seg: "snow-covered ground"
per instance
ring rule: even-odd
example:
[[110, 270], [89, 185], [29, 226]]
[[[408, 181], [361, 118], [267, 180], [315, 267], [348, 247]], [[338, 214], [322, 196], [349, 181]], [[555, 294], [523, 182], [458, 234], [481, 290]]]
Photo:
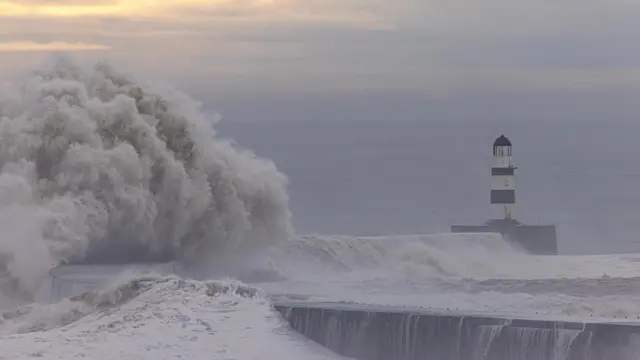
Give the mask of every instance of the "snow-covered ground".
[[274, 310], [264, 295], [259, 290], [231, 281], [215, 281], [203, 282], [179, 279], [175, 277], [136, 278], [121, 282], [119, 286], [98, 292], [90, 292], [80, 297], [45, 306], [31, 305], [15, 311], [3, 313], [0, 322], [0, 359], [12, 360], [37, 358], [52, 359], [88, 358], [93, 359], [202, 359], [205, 354], [207, 359], [318, 359], [340, 359], [336, 355], [291, 331]]

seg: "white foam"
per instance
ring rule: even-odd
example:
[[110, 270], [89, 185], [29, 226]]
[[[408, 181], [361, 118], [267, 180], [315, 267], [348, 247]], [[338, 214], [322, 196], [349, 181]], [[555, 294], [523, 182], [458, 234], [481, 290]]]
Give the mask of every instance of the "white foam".
[[420, 307], [471, 313], [493, 313], [505, 316], [554, 317], [559, 319], [637, 321], [640, 314], [640, 291], [636, 290], [640, 277], [640, 255], [548, 256], [529, 255], [509, 245], [498, 234], [433, 234], [427, 235], [375, 237], [323, 236], [307, 236], [289, 240], [281, 248], [270, 255], [280, 272], [287, 280], [258, 284], [279, 301], [346, 302], [373, 305]]
[[619, 255], [563, 256], [536, 256], [528, 254], [509, 244], [498, 234], [484, 233], [472, 234], [433, 234], [402, 236], [370, 237], [330, 236], [305, 236], [289, 239], [270, 254], [272, 261], [281, 272], [291, 278], [301, 280], [315, 279], [321, 282], [321, 277], [344, 279], [346, 275], [363, 280], [381, 278], [409, 282], [429, 281], [435, 279], [565, 279], [614, 277], [621, 278], [636, 277], [640, 275], [640, 254]]
[[262, 289], [273, 296], [274, 301], [282, 303], [297, 302], [329, 302], [359, 304], [366, 306], [386, 306], [430, 309], [441, 312], [453, 312], [457, 314], [472, 314], [493, 315], [506, 317], [584, 321], [640, 321], [640, 295], [584, 296], [575, 296], [559, 293], [506, 293], [494, 291], [468, 292], [453, 289], [449, 290], [439, 288], [437, 285], [421, 284], [410, 284], [402, 282], [386, 282], [379, 280], [358, 282], [286, 282], [259, 284]]
[[[640, 291], [635, 290], [640, 283], [640, 264], [636, 255], [574, 256], [531, 256], [513, 248], [497, 234], [433, 234], [425, 235], [386, 237], [312, 236], [292, 237], [262, 256], [248, 261], [230, 256], [225, 263], [236, 263], [236, 268], [227, 268], [223, 275], [236, 276], [263, 289], [280, 301], [313, 301], [349, 302], [371, 305], [426, 307], [472, 313], [482, 312], [499, 313], [505, 316], [551, 317], [562, 318], [636, 320], [640, 313]], [[87, 269], [70, 267], [68, 272], [55, 271], [58, 287], [93, 281], [93, 277], [104, 278], [109, 272], [100, 267], [92, 266]]]

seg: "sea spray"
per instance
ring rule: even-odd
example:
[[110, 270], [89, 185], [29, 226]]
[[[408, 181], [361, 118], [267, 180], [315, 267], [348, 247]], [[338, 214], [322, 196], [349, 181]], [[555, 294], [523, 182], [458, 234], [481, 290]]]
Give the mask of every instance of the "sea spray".
[[196, 258], [213, 261], [223, 253], [230, 253], [274, 244], [288, 236], [291, 229], [286, 177], [272, 163], [217, 137], [213, 121], [207, 118], [198, 103], [176, 89], [162, 88], [156, 89], [118, 72], [104, 61], [89, 67], [64, 58], [53, 60], [16, 81], [5, 85], [0, 93], [0, 224], [3, 228], [0, 246], [1, 292], [26, 297], [33, 293], [48, 270], [61, 263], [118, 263]]

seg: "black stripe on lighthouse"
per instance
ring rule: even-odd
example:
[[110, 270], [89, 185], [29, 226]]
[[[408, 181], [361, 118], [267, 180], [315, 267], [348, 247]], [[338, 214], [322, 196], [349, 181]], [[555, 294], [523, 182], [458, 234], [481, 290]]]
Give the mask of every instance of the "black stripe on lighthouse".
[[491, 204], [515, 204], [515, 190], [491, 190]]
[[491, 175], [494, 176], [514, 176], [515, 172], [515, 168], [513, 167], [495, 167], [491, 168]]

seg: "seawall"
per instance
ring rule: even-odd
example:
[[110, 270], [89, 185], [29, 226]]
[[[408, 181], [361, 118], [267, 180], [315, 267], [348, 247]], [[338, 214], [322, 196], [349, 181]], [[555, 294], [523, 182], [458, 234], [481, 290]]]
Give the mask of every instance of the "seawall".
[[360, 360], [415, 360], [420, 359], [443, 360], [640, 360], [640, 324], [624, 323], [590, 323], [483, 316], [430, 312], [419, 309], [411, 310], [390, 308], [386, 309], [340, 304], [284, 304], [276, 304], [276, 308], [296, 331], [342, 355]]

